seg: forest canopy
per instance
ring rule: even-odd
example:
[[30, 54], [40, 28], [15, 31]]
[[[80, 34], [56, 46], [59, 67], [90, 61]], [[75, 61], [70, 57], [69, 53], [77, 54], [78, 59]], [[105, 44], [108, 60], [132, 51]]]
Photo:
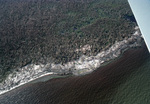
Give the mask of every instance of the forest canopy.
[[[31, 63], [37, 64], [52, 61], [56, 63], [65, 63], [69, 61], [78, 59], [82, 54], [89, 55], [95, 55], [102, 50], [104, 50], [109, 47], [117, 41], [119, 41], [131, 36], [134, 31], [134, 29], [136, 22], [129, 6], [127, 0], [0, 0], [0, 62], [0, 79], [15, 68], [24, 66]], [[91, 46], [91, 50], [87, 50], [85, 53], [81, 51], [77, 52], [75, 50], [87, 45], [87, 44]]]

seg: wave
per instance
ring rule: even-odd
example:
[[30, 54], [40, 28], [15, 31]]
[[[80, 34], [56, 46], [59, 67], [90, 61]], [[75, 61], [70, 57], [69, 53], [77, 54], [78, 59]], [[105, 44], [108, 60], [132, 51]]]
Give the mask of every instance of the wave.
[[53, 74], [59, 75], [64, 74], [83, 75], [89, 73], [90, 73], [95, 70], [99, 67], [105, 62], [114, 59], [119, 56], [122, 52], [123, 51], [127, 50], [128, 48], [141, 46], [142, 37], [138, 27], [136, 27], [135, 30], [136, 30], [134, 34], [129, 38], [122, 41], [117, 42], [108, 49], [104, 51], [102, 51], [95, 56], [84, 56], [86, 55], [81, 56], [78, 60], [72, 61], [65, 64], [57, 64], [51, 63], [35, 65], [36, 64], [30, 64], [14, 71], [13, 73], [9, 74], [7, 78], [1, 83], [0, 84], [0, 94], [6, 93], [7, 92], [15, 88], [32, 81], [43, 76]]

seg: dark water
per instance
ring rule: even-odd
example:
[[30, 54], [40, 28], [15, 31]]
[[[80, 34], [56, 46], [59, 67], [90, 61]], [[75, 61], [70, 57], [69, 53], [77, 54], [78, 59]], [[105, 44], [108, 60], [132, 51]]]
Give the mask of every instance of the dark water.
[[144, 47], [137, 49], [131, 49], [124, 53], [122, 57], [106, 66], [102, 67], [98, 69], [94, 72], [90, 74], [82, 76], [77, 77], [61, 78], [53, 79], [46, 82], [41, 82], [33, 84], [27, 84], [24, 86], [18, 88], [5, 94], [0, 96], [0, 104], [150, 104], [150, 59], [148, 51], [146, 47], [144, 45]]

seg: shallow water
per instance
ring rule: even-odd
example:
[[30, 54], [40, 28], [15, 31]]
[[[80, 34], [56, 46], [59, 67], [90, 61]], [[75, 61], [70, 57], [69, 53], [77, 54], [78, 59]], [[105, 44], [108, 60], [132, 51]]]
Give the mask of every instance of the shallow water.
[[27, 84], [23, 86], [4, 94], [0, 96], [0, 104], [150, 104], [150, 98], [149, 100], [150, 94], [150, 61], [149, 54], [146, 48], [142, 48], [138, 49], [133, 49], [126, 52], [125, 53], [120, 59], [113, 62], [108, 65], [105, 66], [98, 69], [92, 73], [87, 75], [75, 77], [63, 78], [52, 79], [48, 81], [31, 84]]
[[130, 75], [126, 80], [126, 82], [121, 85], [117, 88], [117, 92], [114, 97], [112, 103], [113, 104], [150, 104], [150, 58], [148, 59], [147, 59], [141, 67], [137, 68], [135, 72]]

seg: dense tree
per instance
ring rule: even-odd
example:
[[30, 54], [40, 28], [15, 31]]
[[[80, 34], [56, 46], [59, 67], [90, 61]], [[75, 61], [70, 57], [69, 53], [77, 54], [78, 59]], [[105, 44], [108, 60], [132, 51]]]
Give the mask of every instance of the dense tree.
[[[0, 0], [0, 47], [0, 73], [2, 76], [6, 74], [13, 69], [24, 66], [31, 63], [45, 63], [49, 60], [52, 60], [56, 63], [65, 63], [72, 60], [76, 59], [83, 54], [90, 55], [96, 55], [100, 51], [105, 48], [112, 45], [116, 41], [122, 40], [126, 37], [129, 37], [133, 32], [134, 27], [136, 24], [134, 17], [126, 0]], [[74, 50], [81, 47], [79, 46], [83, 46], [87, 44], [92, 45], [92, 50], [85, 53], [81, 52], [78, 53]]]

